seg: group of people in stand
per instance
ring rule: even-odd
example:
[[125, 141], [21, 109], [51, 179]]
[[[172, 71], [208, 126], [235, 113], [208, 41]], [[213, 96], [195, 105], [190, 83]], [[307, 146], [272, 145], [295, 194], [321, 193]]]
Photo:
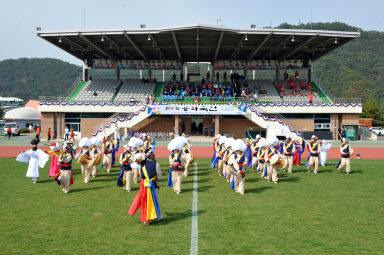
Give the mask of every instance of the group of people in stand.
[[[268, 137], [268, 140], [257, 135], [255, 139], [235, 139], [217, 135], [213, 142], [213, 155], [211, 167], [218, 171], [219, 176], [224, 176], [227, 181], [231, 183], [231, 188], [240, 194], [244, 194], [246, 167], [258, 172], [262, 178], [278, 184], [278, 170], [282, 169], [292, 175], [292, 168], [294, 164], [300, 166], [301, 155], [304, 153], [306, 147], [309, 152], [308, 162], [306, 164], [307, 171], [309, 172], [313, 169], [313, 174], [318, 174], [319, 163], [324, 167], [327, 160], [327, 152], [333, 145], [325, 140], [319, 142], [317, 137], [313, 135], [307, 144], [301, 137], [294, 138], [288, 136], [284, 142], [279, 141], [275, 136]], [[341, 158], [337, 168], [341, 173], [345, 167], [345, 173], [350, 174], [350, 158], [353, 152], [348, 140], [343, 138], [340, 150]]]

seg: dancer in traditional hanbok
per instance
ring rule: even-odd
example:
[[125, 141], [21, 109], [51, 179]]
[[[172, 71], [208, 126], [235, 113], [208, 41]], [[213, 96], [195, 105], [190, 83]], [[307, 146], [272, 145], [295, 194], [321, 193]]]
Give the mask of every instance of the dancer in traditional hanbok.
[[39, 168], [43, 168], [48, 160], [49, 160], [49, 155], [45, 153], [41, 150], [37, 148], [37, 143], [38, 145], [39, 141], [40, 140], [34, 139], [31, 141], [32, 147], [32, 149], [26, 151], [22, 151], [15, 160], [19, 162], [29, 163], [28, 169], [26, 175], [26, 177], [31, 177], [33, 182], [33, 183], [37, 183], [39, 176]]
[[[130, 150], [133, 156], [137, 154], [143, 154], [143, 153], [140, 149], [143, 145], [143, 141], [140, 139], [136, 137], [133, 137], [129, 140], [128, 145], [131, 149]], [[140, 173], [141, 173], [139, 164], [137, 164], [137, 162], [132, 161], [134, 162], [131, 165], [132, 170], [133, 178], [134, 183], [137, 183], [140, 177]]]
[[332, 147], [332, 143], [330, 141], [329, 143], [325, 140], [323, 140], [321, 144], [320, 155], [320, 162], [321, 166], [323, 166], [324, 167], [326, 163], [327, 159], [327, 151]]
[[51, 150], [47, 151], [44, 152], [51, 156], [52, 156], [51, 165], [50, 163], [49, 177], [55, 177], [55, 175], [59, 173], [59, 167], [57, 162], [58, 158], [62, 152], [58, 143], [56, 142], [55, 142], [51, 144], [50, 147]]
[[175, 192], [178, 194], [181, 192], [182, 180], [183, 170], [183, 166], [185, 162], [185, 157], [182, 151], [184, 144], [182, 141], [175, 138], [175, 139], [171, 140], [169, 144], [168, 145], [168, 150], [173, 153], [169, 156], [169, 161], [170, 167], [169, 171], [168, 186], [172, 186]]
[[162, 219], [159, 203], [159, 188], [157, 184], [158, 177], [157, 168], [156, 162], [150, 160], [142, 154], [134, 154], [134, 161], [138, 163], [140, 166], [141, 177], [139, 193], [137, 194], [132, 203], [128, 212], [132, 216], [136, 213], [139, 208], [141, 208], [140, 217], [140, 221], [147, 225]]

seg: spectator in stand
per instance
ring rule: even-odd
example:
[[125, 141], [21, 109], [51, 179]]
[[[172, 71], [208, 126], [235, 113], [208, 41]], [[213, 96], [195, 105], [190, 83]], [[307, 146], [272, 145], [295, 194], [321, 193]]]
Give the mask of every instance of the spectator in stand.
[[73, 128], [72, 127], [70, 134], [69, 142], [72, 138], [74, 142], [75, 140], [75, 136]]
[[241, 92], [241, 95], [244, 100], [246, 100], [248, 98], [246, 92], [244, 88]]
[[134, 103], [135, 102], [135, 98], [132, 96], [131, 95], [130, 102], [130, 103]]
[[12, 135], [12, 131], [11, 127], [8, 127], [7, 130], [7, 134], [9, 139], [10, 139]]
[[29, 124], [28, 131], [29, 129], [30, 134], [32, 134], [33, 127], [32, 124]]
[[256, 92], [254, 92], [253, 96], [253, 100], [256, 101], [257, 101], [257, 97], [258, 97]]
[[146, 104], [150, 104], [150, 99], [148, 95], [146, 97]]
[[220, 79], [220, 76], [219, 72], [216, 72], [216, 79], [219, 83]]
[[205, 84], [205, 79], [206, 78], [202, 77], [202, 84]]
[[304, 82], [300, 82], [300, 88], [303, 90], [305, 87]]
[[208, 71], [206, 75], [206, 80], [209, 81], [210, 79], [210, 72]]
[[36, 133], [36, 139], [39, 140], [41, 139], [39, 139], [40, 137], [40, 133], [41, 129], [40, 131], [40, 126], [37, 126]]
[[210, 135], [213, 136], [214, 136], [214, 126], [210, 126]]
[[224, 75], [224, 81], [228, 80], [227, 79], [227, 73], [225, 71], [223, 77]]
[[50, 141], [51, 139], [51, 128], [48, 128], [47, 134], [48, 138], [47, 141]]
[[295, 73], [295, 79], [299, 79], [299, 74], [297, 70]]
[[172, 77], [172, 80], [175, 81], [176, 81], [176, 74], [175, 71]]
[[190, 74], [188, 72], [187, 74], [187, 82], [189, 82], [190, 78]]
[[66, 142], [68, 140], [69, 136], [69, 129], [67, 125], [64, 131], [65, 136], [64, 140], [65, 139]]
[[288, 73], [285, 71], [283, 75], [285, 80], [289, 79], [288, 78]]
[[95, 97], [99, 95], [98, 94], [95, 90], [93, 93], [93, 94]]
[[232, 72], [230, 75], [230, 79], [233, 84], [234, 81], [234, 74]]
[[312, 104], [313, 100], [313, 95], [311, 94], [309, 94], [309, 103]]

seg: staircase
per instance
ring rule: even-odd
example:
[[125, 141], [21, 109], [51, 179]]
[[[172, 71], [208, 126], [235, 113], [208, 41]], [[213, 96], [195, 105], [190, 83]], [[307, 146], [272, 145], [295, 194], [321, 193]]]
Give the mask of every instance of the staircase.
[[149, 117], [148, 110], [148, 106], [137, 106], [133, 108], [131, 113], [116, 113], [99, 123], [92, 131], [92, 136], [97, 137], [101, 141], [105, 137], [109, 136], [114, 133], [116, 128], [115, 124], [117, 124], [119, 128], [131, 128]]
[[299, 132], [297, 127], [290, 121], [280, 114], [268, 114], [260, 107], [256, 107], [252, 106], [245, 111], [244, 117], [245, 117], [262, 128], [267, 130], [266, 138], [273, 135], [278, 136], [282, 136], [291, 137], [294, 139], [301, 137], [301, 133]]

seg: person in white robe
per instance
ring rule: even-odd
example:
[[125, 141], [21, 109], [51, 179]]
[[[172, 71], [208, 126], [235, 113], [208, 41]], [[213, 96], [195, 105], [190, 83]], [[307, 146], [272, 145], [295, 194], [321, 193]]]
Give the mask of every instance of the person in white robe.
[[327, 151], [332, 147], [332, 143], [330, 142], [326, 142], [328, 141], [323, 140], [321, 145], [320, 154], [320, 164], [324, 167], [326, 163], [327, 159]]
[[37, 181], [39, 177], [39, 168], [43, 168], [48, 160], [49, 160], [49, 155], [45, 153], [41, 150], [37, 148], [37, 145], [39, 141], [37, 139], [33, 139], [31, 142], [32, 146], [32, 149], [26, 151], [22, 151], [15, 160], [19, 162], [29, 163], [28, 169], [26, 175], [26, 177], [31, 177], [33, 182], [33, 183], [37, 183]]

